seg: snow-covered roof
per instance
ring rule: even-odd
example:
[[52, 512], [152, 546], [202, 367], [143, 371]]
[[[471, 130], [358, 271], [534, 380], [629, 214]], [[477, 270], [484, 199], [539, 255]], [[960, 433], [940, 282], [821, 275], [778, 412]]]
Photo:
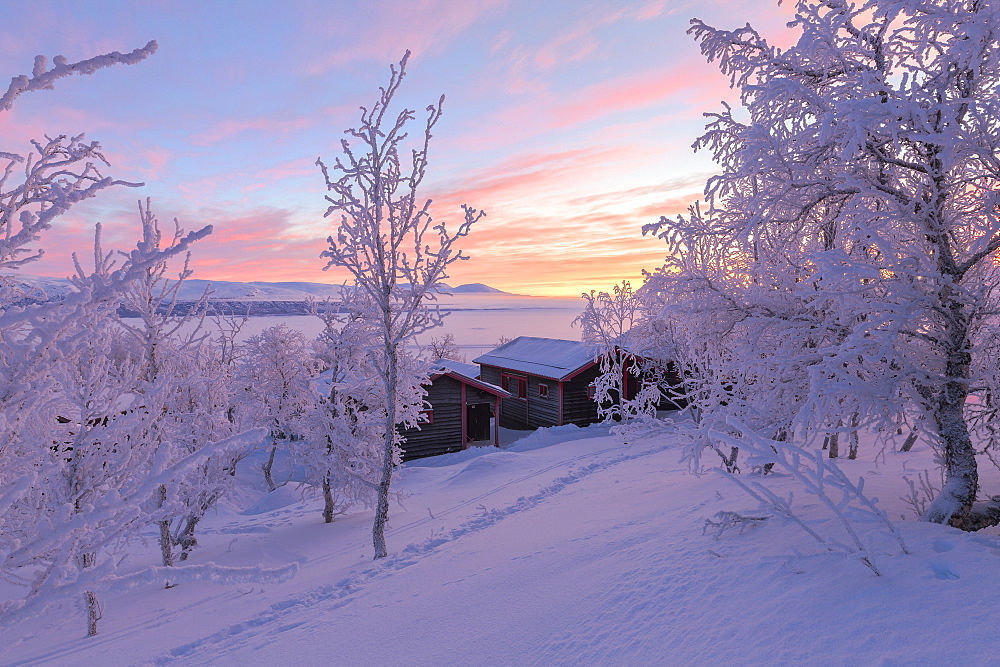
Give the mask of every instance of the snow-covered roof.
[[557, 339], [521, 336], [473, 360], [477, 364], [494, 366], [558, 380], [563, 380], [596, 362], [593, 355], [588, 351], [582, 342]]
[[447, 359], [439, 359], [431, 363], [432, 378], [442, 375], [448, 375], [465, 383], [501, 397], [509, 397], [510, 393], [500, 387], [479, 379], [479, 366]]
[[479, 377], [480, 373], [480, 369], [478, 365], [442, 358], [434, 361], [431, 365], [432, 370], [445, 369], [455, 371], [470, 378], [475, 379]]

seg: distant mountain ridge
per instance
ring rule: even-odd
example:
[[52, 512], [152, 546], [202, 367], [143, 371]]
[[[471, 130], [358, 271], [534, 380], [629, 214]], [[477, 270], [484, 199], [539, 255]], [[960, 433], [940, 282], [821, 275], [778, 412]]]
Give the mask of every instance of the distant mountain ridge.
[[469, 284], [465, 284], [455, 287], [449, 287], [452, 294], [472, 293], [487, 293], [508, 295], [512, 295], [511, 293], [500, 290], [481, 283], [471, 283]]
[[[295, 281], [275, 282], [255, 281], [251, 282], [217, 281], [190, 278], [184, 281], [177, 295], [178, 306], [194, 304], [201, 298], [207, 287], [211, 290], [210, 301], [217, 305], [214, 310], [235, 314], [248, 313], [252, 315], [296, 315], [309, 313], [308, 300], [339, 299], [341, 285]], [[70, 280], [38, 276], [18, 275], [18, 281], [33, 288], [25, 302], [37, 302], [62, 299], [73, 289]], [[475, 294], [514, 295], [481, 283], [472, 283], [453, 287], [445, 285], [445, 294]]]

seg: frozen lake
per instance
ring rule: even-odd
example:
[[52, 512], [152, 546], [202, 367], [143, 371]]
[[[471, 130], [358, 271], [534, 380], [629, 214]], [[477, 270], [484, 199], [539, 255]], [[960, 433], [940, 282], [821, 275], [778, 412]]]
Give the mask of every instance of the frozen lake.
[[[447, 313], [443, 326], [420, 336], [417, 342], [425, 345], [431, 338], [451, 333], [469, 360], [494, 348], [500, 337], [515, 338], [522, 335], [576, 340], [581, 338], [581, 330], [571, 323], [583, 311], [584, 299], [568, 299], [487, 294], [460, 294], [442, 297], [438, 302], [442, 312]], [[259, 333], [269, 327], [282, 323], [302, 331], [310, 338], [317, 336], [322, 328], [321, 320], [312, 316], [259, 316], [250, 318], [241, 331], [239, 338], [243, 339]]]

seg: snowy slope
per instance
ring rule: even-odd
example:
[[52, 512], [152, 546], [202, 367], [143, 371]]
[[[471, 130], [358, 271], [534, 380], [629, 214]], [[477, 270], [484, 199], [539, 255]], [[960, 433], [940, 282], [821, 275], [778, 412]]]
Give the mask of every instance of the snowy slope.
[[[1000, 648], [991, 617], [1000, 597], [1000, 540], [994, 535], [968, 535], [946, 527], [907, 522], [902, 525], [911, 555], [885, 553], [878, 558], [885, 575], [879, 578], [855, 560], [827, 552], [795, 527], [774, 520], [742, 534], [703, 535], [704, 521], [720, 510], [746, 510], [755, 507], [733, 484], [715, 475], [689, 475], [670, 439], [623, 445], [601, 428], [564, 427], [540, 432], [504, 450], [481, 449], [406, 464], [402, 485], [409, 497], [391, 514], [390, 559], [371, 562], [370, 512], [359, 511], [328, 526], [321, 523], [317, 501], [303, 501], [287, 486], [242, 514], [225, 511], [210, 519], [195, 561], [235, 565], [300, 563], [299, 575], [283, 584], [183, 584], [170, 590], [143, 590], [108, 598], [100, 637], [86, 639], [79, 614], [68, 605], [38, 621], [6, 630], [0, 660], [6, 664], [308, 665], [333, 664], [991, 664]], [[869, 488], [883, 496], [892, 517], [907, 511], [897, 497], [899, 473], [930, 466], [927, 449], [904, 454], [887, 453], [884, 462], [843, 462], [850, 475], [869, 472]], [[837, 528], [812, 499], [799, 500], [818, 532]], [[793, 490], [787, 478], [771, 477], [777, 491]]]

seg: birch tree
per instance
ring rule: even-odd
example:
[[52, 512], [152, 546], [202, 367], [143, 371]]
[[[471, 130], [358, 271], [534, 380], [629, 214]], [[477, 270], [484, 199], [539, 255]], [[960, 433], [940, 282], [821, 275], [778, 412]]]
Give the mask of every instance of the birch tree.
[[267, 459], [261, 468], [269, 492], [280, 486], [274, 480], [272, 470], [279, 444], [292, 440], [294, 424], [314, 399], [315, 393], [310, 381], [317, 373], [313, 352], [303, 333], [279, 324], [247, 339], [242, 345], [241, 361], [235, 377], [243, 419], [255, 426], [267, 427], [270, 433]]
[[428, 150], [433, 130], [441, 116], [444, 97], [427, 107], [422, 132], [410, 142], [407, 128], [417, 115], [405, 107], [393, 116], [389, 108], [403, 80], [410, 51], [391, 69], [389, 81], [371, 107], [361, 107], [359, 126], [347, 130], [341, 142], [342, 153], [330, 167], [318, 159], [328, 193], [326, 216], [341, 214], [337, 230], [328, 240], [329, 248], [321, 255], [328, 259], [326, 268], [345, 268], [353, 278], [353, 285], [368, 301], [365, 318], [373, 324], [377, 341], [370, 350], [384, 390], [381, 463], [373, 528], [375, 559], [386, 557], [385, 532], [394, 467], [399, 463], [400, 425], [416, 426], [419, 404], [401, 400], [400, 386], [420, 383], [400, 376], [406, 364], [407, 348], [415, 336], [442, 324], [442, 314], [429, 306], [443, 286], [450, 264], [465, 258], [456, 244], [484, 214], [463, 204], [463, 218], [453, 230], [433, 220], [430, 212], [431, 200], [420, 197], [429, 159]]
[[[226, 417], [231, 384], [212, 342], [202, 328], [211, 291], [208, 287], [193, 305], [181, 306], [179, 296], [183, 284], [192, 274], [189, 251], [172, 279], [164, 249], [174, 247], [185, 233], [175, 218], [173, 236], [164, 236], [148, 198], [138, 203], [141, 238], [132, 253], [123, 255], [139, 261], [155, 258], [121, 296], [121, 305], [129, 316], [118, 318], [117, 325], [131, 344], [130, 349], [137, 366], [133, 391], [144, 398], [145, 409], [131, 418], [146, 417], [146, 441], [154, 441], [162, 457], [170, 461], [178, 461], [197, 451], [207, 442], [217, 442], [236, 433], [235, 425]], [[175, 559], [174, 546], [180, 546], [179, 560], [185, 560], [196, 543], [195, 529], [202, 518], [231, 486], [232, 472], [238, 460], [247, 454], [242, 451], [220, 451], [194, 468], [180, 484], [171, 488], [180, 494], [171, 498], [166, 484], [158, 490], [160, 546], [163, 566], [173, 566]]]
[[[315, 383], [314, 399], [299, 421], [298, 429], [306, 437], [288, 444], [294, 459], [305, 471], [305, 482], [321, 490], [324, 503], [322, 513], [324, 522], [329, 523], [355, 503], [374, 507], [382, 465], [382, 431], [385, 422], [382, 408], [385, 404], [384, 386], [373, 363], [377, 359], [370, 352], [375, 332], [371, 321], [364, 318], [368, 308], [354, 306], [356, 291], [346, 287], [342, 290], [341, 301], [335, 306], [329, 302], [313, 308], [325, 325], [315, 344], [318, 357], [326, 368]], [[417, 387], [410, 397], [400, 400], [404, 404], [420, 401], [422, 394]]]
[[[869, 0], [858, 2], [800, 0], [790, 27], [799, 33], [798, 43], [782, 52], [748, 25], [730, 32], [694, 20], [690, 31], [739, 92], [741, 108], [715, 111], [695, 148], [710, 150], [723, 171], [706, 184], [707, 204], [676, 220], [663, 219], [649, 228], [668, 241], [672, 257], [656, 279], [661, 294], [677, 294], [684, 283], [700, 290], [699, 317], [717, 334], [736, 397], [714, 404], [721, 411], [751, 405], [780, 413], [760, 421], [805, 439], [826, 432], [841, 419], [887, 434], [895, 430], [900, 404], [915, 417], [941, 455], [947, 481], [923, 518], [972, 530], [992, 521], [990, 507], [976, 507], [979, 478], [970, 422], [977, 404], [967, 399], [996, 395], [993, 351], [999, 295], [996, 253], [1000, 245], [1000, 17], [992, 3], [975, 0]], [[681, 324], [677, 309], [666, 301], [662, 316]]]

